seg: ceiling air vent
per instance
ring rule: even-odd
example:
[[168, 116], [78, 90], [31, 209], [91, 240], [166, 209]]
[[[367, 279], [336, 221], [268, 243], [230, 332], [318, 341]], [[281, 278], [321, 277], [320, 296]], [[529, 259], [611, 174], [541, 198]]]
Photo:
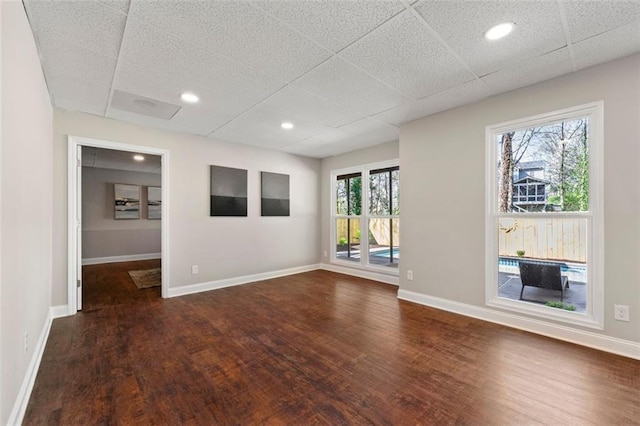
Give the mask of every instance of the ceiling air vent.
[[141, 115], [160, 119], [169, 120], [181, 109], [181, 106], [168, 103], [158, 100], [118, 90], [114, 90], [111, 102], [111, 107], [117, 109]]

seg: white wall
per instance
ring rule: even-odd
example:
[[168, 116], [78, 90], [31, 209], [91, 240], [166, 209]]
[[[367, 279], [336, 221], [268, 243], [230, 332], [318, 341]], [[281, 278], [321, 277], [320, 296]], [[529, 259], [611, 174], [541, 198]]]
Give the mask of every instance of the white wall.
[[[320, 253], [327, 252], [330, 256], [330, 242], [331, 198], [331, 171], [336, 170], [373, 163], [397, 159], [399, 158], [399, 145], [397, 140], [372, 147], [358, 150], [337, 156], [325, 158], [321, 163], [321, 180], [320, 184], [321, 192], [320, 230], [321, 234], [320, 243]], [[322, 256], [322, 263], [330, 263], [329, 257]]]
[[[218, 141], [202, 137], [179, 134], [85, 114], [54, 110], [54, 191], [55, 201], [53, 219], [54, 226], [53, 305], [67, 304], [66, 270], [67, 254], [67, 185], [66, 134], [166, 149], [170, 151], [169, 187], [170, 195], [170, 271], [169, 284], [171, 288], [313, 264], [318, 263], [319, 229], [319, 198], [318, 191], [320, 164], [319, 160]], [[209, 164], [248, 169], [248, 217], [209, 217]], [[260, 217], [260, 171], [290, 174], [291, 217]], [[199, 275], [191, 275], [191, 265], [199, 265]]]
[[[401, 126], [400, 143], [402, 199], [401, 221], [402, 261], [400, 265], [401, 289], [477, 306], [484, 306], [485, 290], [485, 224], [484, 220], [485, 126], [600, 100], [604, 101], [604, 118], [605, 276], [605, 335], [640, 343], [640, 55], [635, 55], [438, 114]], [[630, 305], [631, 323], [613, 321], [613, 304]], [[414, 270], [415, 281], [407, 281], [405, 277], [408, 269]]]
[[[7, 423], [49, 312], [51, 284], [52, 208], [52, 109], [32, 34], [21, 2], [1, 1], [0, 6], [2, 37], [2, 131], [0, 192], [1, 196], [1, 221], [0, 288], [1, 298], [0, 321], [0, 349], [1, 371], [0, 424]], [[23, 336], [26, 331], [29, 337], [29, 351], [25, 354], [23, 350]]]
[[[161, 252], [161, 220], [147, 220], [147, 190], [149, 186], [161, 187], [161, 174], [87, 167], [82, 167], [82, 258], [87, 259], [131, 255], [152, 254]], [[140, 186], [140, 220], [114, 220], [114, 183], [124, 183]]]

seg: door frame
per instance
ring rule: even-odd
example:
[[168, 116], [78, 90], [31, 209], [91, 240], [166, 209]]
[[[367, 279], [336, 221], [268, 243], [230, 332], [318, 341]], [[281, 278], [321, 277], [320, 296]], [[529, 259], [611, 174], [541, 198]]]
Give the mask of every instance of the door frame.
[[161, 218], [161, 294], [163, 299], [169, 297], [169, 212], [169, 150], [147, 146], [136, 145], [77, 136], [67, 135], [68, 162], [67, 167], [68, 173], [67, 192], [68, 200], [67, 221], [68, 245], [67, 256], [68, 260], [67, 273], [68, 299], [67, 298], [68, 315], [75, 315], [78, 310], [78, 280], [83, 278], [78, 276], [80, 258], [78, 239], [81, 235], [81, 226], [76, 226], [78, 222], [74, 212], [78, 212], [81, 225], [81, 189], [78, 185], [81, 180], [81, 159], [77, 158], [78, 147], [84, 146], [102, 148], [161, 156], [161, 191], [162, 195]]

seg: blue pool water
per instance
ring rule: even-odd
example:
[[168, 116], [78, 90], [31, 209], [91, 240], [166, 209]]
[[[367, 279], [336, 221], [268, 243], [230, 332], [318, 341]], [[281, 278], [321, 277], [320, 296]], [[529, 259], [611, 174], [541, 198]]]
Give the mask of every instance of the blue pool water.
[[[377, 257], [389, 258], [390, 256], [390, 250], [388, 249], [372, 249], [374, 250], [370, 251], [370, 256]], [[392, 251], [394, 259], [399, 259], [400, 255], [400, 248], [396, 247]]]
[[[558, 262], [561, 266], [562, 272], [570, 272], [585, 273], [587, 269], [586, 266], [572, 265], [568, 265], [563, 262]], [[499, 258], [499, 266], [509, 266], [518, 267], [518, 260], [509, 258]]]

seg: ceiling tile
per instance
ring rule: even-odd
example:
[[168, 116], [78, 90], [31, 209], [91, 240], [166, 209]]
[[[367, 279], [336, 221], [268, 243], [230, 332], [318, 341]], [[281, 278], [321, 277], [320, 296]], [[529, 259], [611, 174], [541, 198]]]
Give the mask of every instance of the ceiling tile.
[[132, 3], [129, 15], [145, 21], [186, 41], [190, 49], [203, 50], [202, 54], [211, 53], [236, 60], [255, 71], [279, 80], [282, 85], [303, 74], [329, 57], [330, 53], [291, 29], [277, 22], [263, 11], [253, 6], [248, 2], [232, 1], [212, 1], [154, 2], [140, 1]]
[[99, 2], [110, 7], [123, 13], [126, 14], [128, 13], [130, 5], [130, 0], [96, 0]]
[[423, 98], [415, 102], [374, 116], [376, 119], [399, 126], [401, 124], [446, 110], [483, 99], [487, 97], [491, 94], [485, 84], [476, 79], [472, 81], [439, 93]]
[[399, 136], [399, 129], [396, 127], [372, 118], [366, 118], [339, 128], [305, 140], [301, 142], [281, 148], [281, 150], [286, 152], [322, 158], [328, 156], [337, 155], [367, 146], [371, 146], [391, 141], [397, 140]]
[[[416, 6], [416, 9], [425, 20], [446, 42], [456, 52], [460, 55], [478, 76], [482, 76], [565, 46], [566, 42], [557, 2], [546, 1], [448, 1], [429, 1]], [[484, 33], [493, 26], [503, 22], [513, 22], [517, 25], [511, 34], [503, 39], [490, 42], [484, 38]]]
[[215, 128], [227, 122], [265, 98], [279, 88], [279, 84], [268, 79], [256, 80], [246, 68], [237, 62], [216, 56], [189, 44], [188, 40], [169, 34], [154, 26], [148, 25], [135, 18], [130, 18], [125, 35], [114, 88], [171, 103], [181, 103], [179, 96], [183, 91], [191, 91], [200, 97], [198, 108], [211, 111], [211, 125]]
[[166, 120], [133, 113], [114, 108], [109, 108], [106, 115], [108, 117], [138, 124], [179, 132], [191, 133], [197, 135], [206, 136], [212, 132], [218, 122], [216, 117], [212, 112], [191, 107], [183, 106], [170, 120]]
[[144, 154], [144, 161], [137, 161], [133, 159], [134, 153], [125, 151], [84, 146], [82, 148], [82, 166], [107, 169], [120, 170], [124, 170], [149, 173], [161, 173], [161, 157], [157, 155]]
[[335, 56], [293, 83], [296, 86], [340, 104], [366, 115], [370, 115], [408, 103], [411, 99], [366, 74], [356, 67]]
[[[280, 111], [270, 109], [260, 105], [228, 123], [213, 133], [210, 137], [217, 139], [265, 148], [279, 148], [331, 130], [333, 129], [313, 119], [291, 118]], [[293, 129], [285, 130], [280, 126], [283, 121], [291, 121], [295, 124]]]
[[43, 68], [49, 90], [52, 95], [53, 105], [57, 107], [71, 110], [82, 111], [102, 115], [105, 110], [117, 60], [100, 55], [88, 50], [70, 45], [59, 38], [43, 38], [39, 44], [41, 54], [44, 59], [42, 63]]
[[343, 51], [340, 55], [390, 85], [415, 99], [447, 89], [475, 78], [428, 29], [411, 11], [406, 11], [383, 25], [365, 37]]
[[565, 12], [569, 27], [569, 31], [572, 43], [575, 43], [602, 33], [634, 22], [640, 26], [640, 1], [636, 0], [629, 0], [583, 1], [564, 1]]
[[572, 68], [567, 47], [521, 63], [513, 67], [499, 71], [481, 78], [495, 93], [500, 93], [523, 87], [568, 73], [572, 71]]
[[380, 0], [324, 0], [300, 2], [288, 1], [262, 0], [257, 2], [258, 6], [287, 24], [334, 52], [338, 52], [387, 20], [405, 8], [400, 1]]
[[636, 52], [640, 52], [640, 23], [633, 23], [585, 40], [573, 45], [574, 56], [577, 68], [579, 69], [594, 65], [621, 57], [627, 56]]
[[363, 115], [347, 108], [294, 86], [287, 86], [260, 104], [257, 108], [267, 108], [282, 115], [283, 120], [290, 121], [295, 124], [296, 120], [300, 120], [308, 122], [317, 122], [333, 128], [364, 118]]
[[34, 34], [38, 40], [54, 37], [64, 40], [72, 46], [78, 46], [111, 58], [117, 58], [120, 47], [126, 19], [126, 15], [112, 8], [93, 1], [47, 1], [25, 0], [24, 2]]

